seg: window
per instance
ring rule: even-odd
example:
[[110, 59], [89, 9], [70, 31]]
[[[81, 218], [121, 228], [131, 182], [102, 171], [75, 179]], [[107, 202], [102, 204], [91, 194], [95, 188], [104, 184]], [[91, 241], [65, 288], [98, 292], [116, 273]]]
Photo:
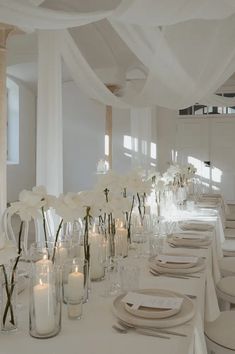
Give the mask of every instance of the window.
[[[208, 106], [196, 104], [195, 105], [181, 110], [179, 110], [179, 116], [193, 116], [202, 115], [206, 116], [213, 115], [228, 115], [235, 114], [235, 106], [227, 107]], [[235, 97], [235, 93], [222, 93], [224, 94], [219, 93], [218, 96], [229, 97]]]

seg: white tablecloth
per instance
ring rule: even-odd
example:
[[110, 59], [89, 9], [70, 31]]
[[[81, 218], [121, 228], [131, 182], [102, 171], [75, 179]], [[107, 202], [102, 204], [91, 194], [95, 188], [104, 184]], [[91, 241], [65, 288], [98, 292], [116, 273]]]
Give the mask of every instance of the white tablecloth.
[[[21, 354], [29, 353], [40, 354], [44, 352], [52, 354], [76, 354], [80, 353], [91, 354], [118, 354], [122, 353], [135, 354], [141, 354], [145, 353], [152, 354], [160, 353], [169, 354], [207, 354], [203, 327], [204, 319], [211, 322], [219, 315], [219, 311], [212, 274], [216, 278], [220, 276], [216, 269], [218, 245], [220, 241], [220, 224], [218, 215], [211, 217], [199, 215], [204, 220], [210, 220], [216, 227], [216, 232], [211, 234], [215, 241], [206, 249], [181, 249], [165, 248], [172, 253], [183, 253], [205, 257], [207, 266], [205, 270], [200, 272], [200, 278], [180, 279], [161, 276], [157, 277], [149, 273], [147, 258], [139, 258], [137, 262], [141, 268], [140, 288], [152, 288], [167, 289], [185, 294], [197, 295], [195, 302], [197, 309], [195, 317], [186, 324], [173, 328], [187, 334], [187, 338], [173, 336], [168, 340], [141, 335], [132, 331], [127, 334], [118, 334], [111, 326], [117, 322], [110, 307], [114, 298], [101, 296], [104, 291], [104, 282], [92, 283], [92, 289], [89, 302], [83, 306], [84, 312], [82, 319], [78, 321], [68, 320], [65, 305], [63, 305], [62, 328], [61, 333], [56, 337], [44, 340], [34, 339], [28, 333], [28, 298], [26, 290], [21, 296], [22, 304], [19, 317], [19, 330], [11, 336], [1, 334], [0, 345], [0, 354], [10, 354], [14, 353]], [[191, 214], [189, 219], [196, 216]]]

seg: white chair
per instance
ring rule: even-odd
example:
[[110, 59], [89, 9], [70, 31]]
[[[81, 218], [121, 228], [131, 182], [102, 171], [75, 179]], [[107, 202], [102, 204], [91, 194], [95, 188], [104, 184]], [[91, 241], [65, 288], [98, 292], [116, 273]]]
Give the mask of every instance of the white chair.
[[227, 228], [227, 226], [224, 230], [224, 235], [226, 239], [232, 239], [234, 238], [235, 240], [235, 228]]
[[235, 311], [223, 311], [215, 321], [211, 322], [205, 322], [205, 336], [208, 350], [208, 354], [230, 354], [235, 353]]
[[235, 256], [235, 239], [226, 239], [221, 246], [222, 247], [223, 255], [226, 257], [231, 257]]
[[[17, 244], [18, 240], [18, 235], [16, 236], [13, 225], [13, 219], [14, 215], [10, 214], [8, 209], [6, 209], [3, 215], [2, 224], [6, 239], [12, 241]], [[29, 226], [29, 222], [24, 222], [23, 229], [22, 239], [22, 243], [23, 251], [26, 252], [27, 252], [28, 242]]]
[[230, 310], [231, 308], [231, 304], [235, 304], [235, 276], [226, 276], [228, 277], [221, 278], [221, 279], [216, 285], [216, 289], [217, 295], [219, 299], [220, 307], [223, 310]]
[[[28, 253], [30, 243], [41, 240], [42, 236], [44, 233], [42, 220], [33, 220], [33, 229], [30, 230], [29, 226], [29, 222], [24, 221], [23, 226], [23, 233], [21, 238], [22, 242], [23, 255], [26, 256]], [[16, 230], [16, 223], [17, 219], [15, 214], [11, 214], [8, 209], [6, 209], [3, 216], [2, 222], [3, 230], [6, 236], [6, 239], [11, 240], [17, 244], [18, 240], [18, 234], [20, 229]], [[52, 240], [54, 236], [54, 228], [53, 230], [54, 225], [49, 211], [45, 213], [46, 226], [48, 241]], [[20, 223], [18, 221], [17, 226], [19, 227]]]
[[223, 258], [219, 260], [219, 266], [221, 273], [222, 277], [224, 277], [234, 275], [235, 277], [235, 257], [223, 257]]
[[235, 220], [231, 220], [227, 219], [226, 220], [225, 224], [226, 228], [235, 229]]

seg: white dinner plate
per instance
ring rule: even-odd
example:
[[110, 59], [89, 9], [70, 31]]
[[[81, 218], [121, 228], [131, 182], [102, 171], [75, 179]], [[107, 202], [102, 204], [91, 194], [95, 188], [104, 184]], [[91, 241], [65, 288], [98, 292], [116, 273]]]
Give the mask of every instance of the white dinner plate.
[[[158, 259], [158, 257], [155, 258], [155, 263], [161, 267], [173, 269], [185, 269], [193, 267], [198, 263], [190, 262], [187, 263], [183, 262], [165, 262], [165, 263]], [[186, 254], [174, 254], [164, 253], [164, 255], [168, 255], [178, 257], [183, 256], [190, 257]]]
[[179, 222], [179, 227], [183, 230], [189, 230], [206, 231], [210, 231], [214, 229], [214, 226], [210, 224], [202, 222], [190, 221], [181, 221], [183, 222]]
[[[186, 296], [182, 294], [174, 292], [170, 292], [178, 297], [183, 297], [184, 299], [182, 304], [181, 309], [178, 313], [168, 318], [153, 319], [138, 317], [128, 312], [125, 308], [125, 304], [120, 300], [127, 294], [125, 293], [120, 295], [114, 299], [113, 304], [113, 312], [116, 317], [122, 321], [126, 322], [128, 324], [138, 327], [147, 327], [166, 328], [175, 326], [180, 325], [192, 319], [195, 313], [195, 307], [193, 301]], [[159, 289], [142, 289], [141, 291], [145, 294], [152, 295], [159, 294]]]
[[[132, 308], [132, 304], [124, 303], [125, 305], [125, 310], [135, 316], [140, 317], [152, 319], [155, 319], [168, 318], [178, 313], [181, 309], [181, 307], [179, 308], [153, 308], [140, 306], [138, 309]], [[156, 293], [154, 295], [162, 297], [177, 297], [176, 294], [172, 293], [172, 291], [166, 290], [160, 290], [156, 289]], [[146, 293], [141, 290], [137, 291], [134, 292], [141, 293]]]
[[193, 267], [185, 268], [171, 268], [171, 269], [161, 266], [160, 265], [156, 263], [156, 259], [155, 257], [151, 257], [149, 260], [149, 264], [150, 268], [159, 273], [164, 273], [181, 274], [185, 274], [198, 272], [204, 269], [205, 267], [205, 262], [203, 258], [199, 257], [198, 261]]
[[172, 244], [178, 246], [189, 246], [193, 247], [208, 246], [211, 244], [211, 238], [207, 236], [205, 239], [192, 239], [182, 238], [172, 235], [167, 238], [167, 241]]

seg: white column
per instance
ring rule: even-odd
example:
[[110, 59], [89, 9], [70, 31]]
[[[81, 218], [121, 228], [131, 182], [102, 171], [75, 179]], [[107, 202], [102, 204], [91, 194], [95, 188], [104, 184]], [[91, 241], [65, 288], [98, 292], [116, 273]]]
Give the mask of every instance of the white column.
[[63, 134], [62, 111], [62, 88], [61, 65], [61, 58], [59, 50], [59, 38], [56, 31], [38, 31], [39, 42], [38, 53], [38, 90], [37, 113], [37, 146], [36, 181], [37, 185], [44, 185], [47, 189], [48, 193], [55, 195], [59, 195], [63, 190]]
[[6, 208], [7, 202], [7, 181], [6, 177], [7, 165], [7, 107], [6, 109], [7, 104], [6, 77], [6, 43], [8, 35], [13, 32], [14, 28], [8, 25], [0, 24], [0, 218], [2, 217], [3, 213]]

